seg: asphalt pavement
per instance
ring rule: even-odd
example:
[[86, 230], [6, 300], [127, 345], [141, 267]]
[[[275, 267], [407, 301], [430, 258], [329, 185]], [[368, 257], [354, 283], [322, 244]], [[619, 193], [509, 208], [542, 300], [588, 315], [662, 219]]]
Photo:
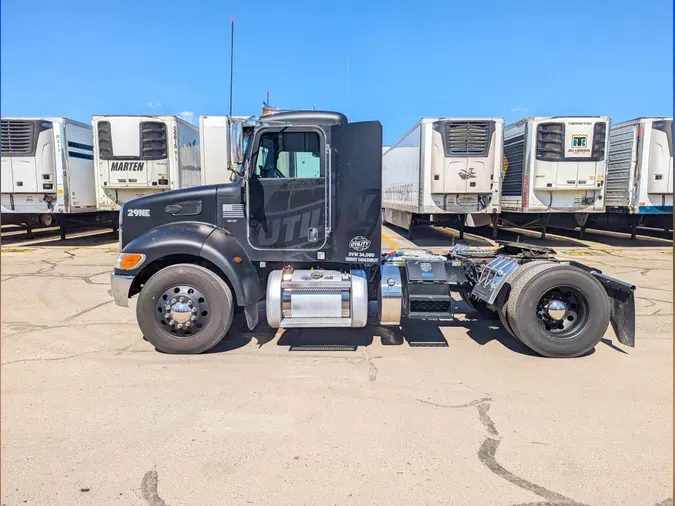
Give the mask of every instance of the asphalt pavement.
[[[111, 234], [3, 246], [1, 258], [2, 300], [1, 384], [2, 504], [128, 504], [139, 505], [274, 504], [643, 505], [672, 504], [673, 489], [673, 303], [672, 242], [648, 239], [633, 241], [597, 234], [586, 241], [556, 235], [538, 243], [552, 245], [563, 257], [585, 262], [637, 286], [637, 343], [634, 349], [619, 344], [610, 330], [591, 354], [572, 360], [550, 360], [535, 355], [513, 339], [495, 322], [482, 320], [460, 301], [455, 302], [456, 321], [444, 323], [414, 322], [393, 333], [376, 325], [376, 307], [371, 307], [372, 322], [363, 330], [272, 330], [264, 325], [250, 333], [239, 314], [227, 339], [212, 352], [195, 357], [159, 354], [141, 335], [135, 321], [135, 300], [128, 309], [113, 305], [107, 279], [118, 251]], [[455, 233], [431, 229], [420, 231], [412, 244], [392, 229], [385, 229], [384, 249], [407, 247], [446, 248], [457, 240]], [[489, 243], [490, 239], [472, 235], [473, 243]]]

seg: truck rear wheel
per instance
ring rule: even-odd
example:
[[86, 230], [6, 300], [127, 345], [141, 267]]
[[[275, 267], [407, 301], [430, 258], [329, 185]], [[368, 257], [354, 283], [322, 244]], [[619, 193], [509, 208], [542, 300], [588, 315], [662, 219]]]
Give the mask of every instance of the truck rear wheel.
[[542, 260], [536, 260], [524, 264], [515, 272], [507, 286], [502, 289], [497, 298], [496, 303], [498, 310], [498, 315], [500, 322], [504, 328], [513, 338], [520, 340], [514, 332], [510, 325], [507, 312], [508, 308], [506, 302], [509, 297], [510, 289], [519, 277], [520, 277], [534, 267], [544, 265], [552, 267], [556, 264]]
[[211, 271], [203, 267], [191, 264], [176, 264], [160, 270], [145, 283], [140, 293], [137, 308], [137, 318], [139, 326], [146, 339], [159, 350], [168, 353], [196, 354], [209, 350], [221, 341], [229, 329], [233, 318], [233, 298], [230, 288], [221, 278]]
[[546, 357], [565, 358], [577, 357], [585, 354], [595, 347], [605, 333], [609, 325], [610, 311], [608, 298], [603, 287], [593, 276], [578, 268], [571, 266], [547, 263], [530, 269], [515, 280], [506, 304], [506, 313], [511, 330], [523, 343], [534, 351]]

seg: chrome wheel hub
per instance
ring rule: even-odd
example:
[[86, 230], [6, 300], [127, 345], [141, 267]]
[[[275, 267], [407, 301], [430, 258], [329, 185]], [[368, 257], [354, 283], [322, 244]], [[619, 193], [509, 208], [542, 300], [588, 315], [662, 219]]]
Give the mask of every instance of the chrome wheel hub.
[[548, 291], [540, 298], [536, 308], [537, 320], [542, 329], [554, 337], [562, 339], [573, 338], [581, 333], [589, 320], [588, 302], [584, 294], [574, 286], [559, 286]]
[[207, 325], [210, 320], [211, 313], [208, 301], [201, 291], [194, 287], [188, 285], [170, 286], [159, 298], [157, 304], [156, 320], [162, 329], [174, 338], [183, 339], [192, 337], [200, 332]]
[[192, 306], [184, 302], [176, 302], [171, 308], [170, 312], [171, 318], [175, 321], [179, 323], [185, 323], [189, 321], [192, 315]]
[[554, 320], [562, 320], [565, 316], [567, 312], [567, 306], [563, 301], [559, 300], [551, 300], [546, 307], [546, 311], [549, 317]]

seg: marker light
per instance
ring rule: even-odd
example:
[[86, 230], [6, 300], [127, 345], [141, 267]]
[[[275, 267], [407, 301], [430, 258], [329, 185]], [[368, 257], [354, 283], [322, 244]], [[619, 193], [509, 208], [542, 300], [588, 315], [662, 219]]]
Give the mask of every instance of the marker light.
[[129, 253], [122, 253], [118, 255], [115, 265], [115, 268], [123, 270], [130, 270], [135, 268], [139, 266], [143, 263], [145, 259], [145, 255], [141, 254]]

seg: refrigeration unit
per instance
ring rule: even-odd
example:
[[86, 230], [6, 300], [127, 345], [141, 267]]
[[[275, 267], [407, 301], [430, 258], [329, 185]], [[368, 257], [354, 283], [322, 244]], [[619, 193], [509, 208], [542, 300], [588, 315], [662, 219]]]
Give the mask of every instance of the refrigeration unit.
[[402, 137], [388, 149], [383, 149], [383, 221], [406, 229], [410, 238], [416, 224], [426, 223], [458, 227], [462, 238], [465, 225], [472, 226], [496, 225], [497, 215], [500, 211], [500, 179], [503, 151], [503, 134], [504, 120], [500, 118], [422, 118]]
[[238, 156], [231, 151], [239, 146], [246, 146], [252, 127], [247, 123], [252, 117], [244, 116], [200, 116], [199, 125], [202, 184], [217, 184], [231, 181], [239, 169], [238, 164], [234, 162]]
[[504, 172], [501, 193], [501, 213], [500, 220], [504, 225], [528, 228], [540, 228], [544, 238], [547, 226], [570, 228], [581, 227], [582, 237], [589, 215], [605, 213], [605, 202], [608, 132], [611, 118], [604, 116], [577, 116], [573, 117], [539, 117], [527, 118], [504, 127]]
[[100, 210], [119, 210], [123, 204], [136, 198], [164, 191], [202, 185], [199, 132], [198, 127], [175, 116], [93, 115], [92, 120], [94, 132], [94, 155], [97, 183], [97, 205]]
[[94, 168], [91, 125], [63, 117], [2, 117], [0, 135], [1, 149], [1, 208], [3, 224], [17, 224], [26, 226], [30, 239], [33, 227], [59, 225], [63, 239], [67, 227], [103, 223], [116, 229], [117, 213], [98, 212], [96, 204], [96, 180]]
[[606, 214], [593, 220], [599, 226], [607, 226], [621, 229], [629, 226], [634, 239], [638, 226], [661, 228], [668, 232], [673, 225], [673, 117], [650, 117], [635, 119], [612, 125], [609, 136], [609, 155], [606, 188]]

